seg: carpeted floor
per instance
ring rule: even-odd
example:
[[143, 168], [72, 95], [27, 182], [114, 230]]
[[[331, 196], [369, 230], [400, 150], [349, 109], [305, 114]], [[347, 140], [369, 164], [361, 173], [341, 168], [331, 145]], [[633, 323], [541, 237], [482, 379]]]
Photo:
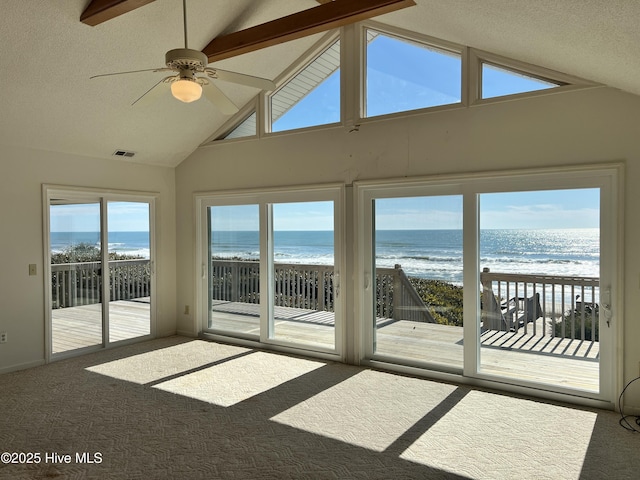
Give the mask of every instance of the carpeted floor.
[[611, 479], [640, 478], [640, 435], [622, 429], [614, 412], [572, 408], [330, 362], [306, 359], [198, 340], [170, 337], [89, 355], [0, 376], [0, 452], [23, 452], [12, 459], [39, 463], [0, 463], [0, 479], [78, 479], [82, 478], [165, 479], [396, 479], [465, 478], [502, 479]]

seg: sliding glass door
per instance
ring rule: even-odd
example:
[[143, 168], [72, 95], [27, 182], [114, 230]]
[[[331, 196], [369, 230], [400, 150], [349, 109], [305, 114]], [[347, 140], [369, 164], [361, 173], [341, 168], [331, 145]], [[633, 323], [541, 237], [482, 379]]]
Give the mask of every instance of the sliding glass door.
[[199, 199], [201, 233], [199, 267], [203, 273], [199, 291], [204, 330], [212, 334], [242, 338], [260, 342], [337, 354], [340, 350], [340, 257], [339, 252], [340, 218], [339, 209], [343, 190], [339, 187], [325, 187], [309, 191], [257, 192], [236, 195], [204, 196]]
[[488, 176], [456, 177], [445, 181], [361, 182], [356, 187], [359, 222], [359, 263], [365, 359], [419, 367], [517, 385], [611, 401], [615, 387], [616, 294], [617, 167], [550, 172], [520, 173], [498, 178]]
[[151, 225], [152, 200], [120, 199], [75, 191], [57, 191], [52, 189], [47, 191], [49, 279], [49, 341], [48, 356], [53, 357], [72, 354], [77, 351], [101, 348], [114, 343], [149, 337], [152, 333], [153, 242]]

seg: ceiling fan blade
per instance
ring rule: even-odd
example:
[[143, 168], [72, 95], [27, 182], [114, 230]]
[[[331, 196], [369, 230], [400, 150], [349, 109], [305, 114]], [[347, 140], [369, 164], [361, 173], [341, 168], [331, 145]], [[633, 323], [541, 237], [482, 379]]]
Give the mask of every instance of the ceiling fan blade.
[[277, 87], [273, 81], [263, 78], [222, 70], [215, 68], [211, 68], [211, 70], [215, 71], [215, 77], [222, 81], [234, 83], [257, 88], [261, 90], [272, 91]]
[[207, 84], [203, 85], [203, 92], [206, 98], [220, 110], [223, 114], [227, 115], [231, 115], [235, 113], [239, 110], [237, 106], [217, 87], [211, 82], [208, 82]]
[[142, 95], [130, 105], [148, 105], [154, 101], [159, 97], [165, 93], [165, 89], [160, 86], [163, 85], [167, 85], [165, 81], [168, 77], [160, 80], [156, 83]]
[[90, 77], [90, 79], [94, 79], [95, 78], [111, 76], [127, 74], [136, 73], [146, 72], [150, 72], [152, 71], [154, 72], [169, 71], [173, 69], [162, 67], [161, 68], [147, 69], [142, 70], [128, 71], [111, 73], [95, 75]]

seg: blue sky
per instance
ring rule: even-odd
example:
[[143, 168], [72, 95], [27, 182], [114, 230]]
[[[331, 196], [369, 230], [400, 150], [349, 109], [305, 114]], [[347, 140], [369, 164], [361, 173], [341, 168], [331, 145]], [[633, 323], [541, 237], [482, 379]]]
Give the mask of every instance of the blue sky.
[[[480, 225], [482, 229], [517, 228], [599, 228], [599, 189], [573, 189], [526, 192], [481, 194], [480, 199]], [[446, 196], [381, 199], [376, 200], [376, 228], [389, 230], [408, 229], [462, 229], [462, 197], [458, 195]], [[333, 226], [333, 206], [331, 202], [274, 204], [274, 227], [275, 231], [298, 230], [331, 230]], [[99, 204], [88, 204], [51, 206], [51, 231], [99, 231]], [[109, 226], [111, 231], [148, 231], [149, 225], [148, 207], [145, 203], [109, 203]], [[257, 230], [259, 223], [258, 207], [254, 205], [215, 207], [212, 227], [216, 230]]]
[[[485, 229], [542, 229], [599, 228], [599, 189], [573, 189], [526, 192], [480, 194], [480, 228]], [[383, 230], [442, 229], [462, 229], [462, 195], [443, 196], [432, 196], [379, 199], [375, 201], [376, 228]], [[333, 226], [333, 207], [331, 202], [274, 204], [274, 230], [279, 231], [312, 230], [331, 230]], [[213, 230], [258, 230], [259, 220], [257, 205], [214, 207]]]
[[[572, 190], [556, 190], [529, 192], [501, 193], [481, 194], [480, 201], [480, 229], [553, 229], [576, 228], [599, 228], [599, 189], [574, 189]], [[376, 200], [376, 228], [384, 230], [419, 229], [462, 229], [462, 196], [449, 196], [383, 199]]]
[[[100, 231], [100, 203], [85, 203], [87, 204], [53, 205], [50, 209], [50, 231], [55, 232], [93, 232]], [[149, 231], [149, 206], [145, 203], [119, 202], [108, 202], [108, 222], [110, 231]]]

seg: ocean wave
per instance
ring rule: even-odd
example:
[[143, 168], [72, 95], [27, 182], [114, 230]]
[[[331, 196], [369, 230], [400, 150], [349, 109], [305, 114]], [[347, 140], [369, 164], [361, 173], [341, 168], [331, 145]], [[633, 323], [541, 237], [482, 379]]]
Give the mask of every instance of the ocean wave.
[[497, 258], [489, 257], [481, 257], [481, 263], [517, 264], [546, 264], [569, 265], [580, 265], [593, 262], [593, 260], [585, 259], [572, 259], [534, 258], [512, 257], [501, 257]]
[[404, 260], [402, 259], [411, 260], [421, 261], [436, 262], [462, 262], [462, 256], [456, 257], [444, 257], [432, 256], [410, 255], [376, 255], [376, 259], [383, 260]]

